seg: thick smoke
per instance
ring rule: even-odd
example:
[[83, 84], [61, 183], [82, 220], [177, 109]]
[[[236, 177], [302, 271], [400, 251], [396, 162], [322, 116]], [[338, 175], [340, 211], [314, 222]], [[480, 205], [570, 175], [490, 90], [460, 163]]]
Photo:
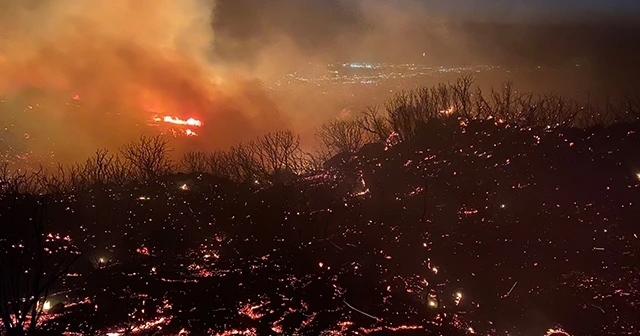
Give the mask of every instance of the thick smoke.
[[210, 64], [214, 35], [211, 25], [215, 5], [209, 1], [191, 0], [117, 0], [111, 1], [89, 0], [55, 0], [47, 1], [1, 0], [0, 5], [0, 89], [4, 103], [0, 105], [3, 122], [29, 130], [39, 130], [25, 135], [34, 146], [53, 141], [58, 144], [58, 151], [73, 152], [77, 150], [66, 147], [61, 143], [82, 144], [88, 151], [100, 147], [114, 147], [142, 133], [155, 114], [200, 119], [204, 122], [198, 142], [209, 147], [223, 147], [273, 129], [286, 127], [286, 121], [279, 113], [276, 105], [259, 82]]
[[[416, 63], [439, 66], [492, 64], [524, 69], [538, 67], [581, 68], [567, 76], [556, 74], [545, 78], [515, 71], [478, 84], [496, 84], [508, 78], [525, 90], [566, 92], [587, 91], [619, 91], [638, 82], [631, 75], [638, 67], [639, 48], [629, 42], [640, 30], [634, 21], [638, 13], [628, 0], [611, 0], [604, 11], [594, 1], [559, 1], [449, 0], [269, 0], [143, 0], [0, 0], [0, 100], [0, 122], [17, 130], [14, 135], [37, 148], [36, 144], [59, 142], [63, 139], [88, 149], [116, 145], [139, 135], [155, 113], [183, 118], [194, 117], [206, 122], [197, 139], [191, 139], [188, 146], [224, 147], [273, 129], [292, 128], [310, 140], [319, 123], [350, 111], [354, 96], [375, 104], [401, 87], [334, 86], [331, 91], [311, 85], [275, 87], [284, 74], [304, 69], [308, 77], [326, 76], [328, 62], [371, 62]], [[427, 77], [407, 85], [429, 85], [443, 79]]]
[[[451, 66], [497, 65], [511, 68], [511, 72], [493, 75], [478, 74], [478, 84], [486, 88], [511, 80], [522, 90], [587, 95], [621, 93], [638, 82], [630, 74], [639, 69], [636, 60], [640, 55], [640, 49], [629, 42], [640, 32], [637, 19], [639, 6], [625, 0], [599, 1], [556, 1], [454, 0], [448, 1], [426, 0], [279, 0], [265, 1], [243, 0], [218, 0], [214, 29], [216, 33], [215, 60], [246, 69], [267, 82], [274, 80], [283, 74], [303, 70], [308, 77], [327, 75], [326, 64], [340, 62], [365, 62], [416, 63], [437, 66]], [[373, 105], [393, 94], [400, 87], [382, 84], [377, 88], [347, 86], [328, 94], [310, 84], [308, 90], [297, 88], [277, 99], [292, 118], [295, 129], [307, 135], [320, 121], [340, 115], [352, 96], [367, 98]], [[402, 88], [434, 84], [444, 78], [425, 76], [420, 83], [412, 82]], [[539, 67], [552, 70], [542, 75], [530, 71]]]
[[[214, 21], [216, 36], [216, 51], [218, 58], [230, 62], [242, 63], [258, 71], [323, 61], [361, 61], [416, 62], [439, 65], [494, 63], [499, 64], [574, 64], [578, 60], [585, 60], [595, 64], [621, 57], [631, 60], [630, 52], [622, 52], [623, 42], [639, 31], [640, 5], [628, 0], [543, 1], [467, 0], [438, 1], [434, 0], [324, 0], [283, 0], [263, 1], [241, 0], [217, 0], [218, 19]], [[634, 49], [632, 55], [638, 55]]]

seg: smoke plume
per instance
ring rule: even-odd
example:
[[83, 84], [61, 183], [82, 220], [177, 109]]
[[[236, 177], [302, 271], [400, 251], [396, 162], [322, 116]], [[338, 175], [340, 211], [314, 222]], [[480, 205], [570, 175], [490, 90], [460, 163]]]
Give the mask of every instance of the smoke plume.
[[[0, 76], [1, 120], [29, 133], [24, 135], [36, 147], [56, 142], [58, 152], [76, 153], [78, 144], [90, 151], [98, 147], [114, 147], [141, 134], [156, 115], [198, 119], [204, 122], [198, 141], [202, 146], [223, 147], [273, 129], [286, 127], [286, 122], [262, 85], [258, 81], [212, 64], [214, 2], [203, 0], [115, 0], [111, 1], [89, 0], [1, 0], [0, 5]], [[75, 145], [72, 150], [65, 144]]]
[[[148, 124], [157, 116], [200, 119], [205, 124], [197, 130], [200, 136], [188, 139], [187, 146], [199, 148], [225, 147], [271, 130], [290, 128], [311, 140], [318, 124], [348, 111], [357, 114], [359, 106], [378, 104], [398, 90], [443, 81], [442, 77], [428, 76], [398, 84], [317, 86], [313, 81], [277, 86], [288, 80], [282, 76], [304, 70], [306, 78], [327, 77], [327, 64], [339, 62], [417, 63], [436, 66], [492, 64], [516, 69], [478, 81], [481, 86], [495, 85], [508, 79], [524, 90], [543, 90], [561, 93], [619, 91], [638, 82], [631, 75], [638, 67], [639, 48], [629, 43], [640, 30], [630, 1], [614, 0], [604, 13], [594, 1], [539, 1], [534, 3], [496, 0], [476, 1], [396, 0], [199, 0], [0, 0], [0, 122], [10, 130], [0, 134], [3, 143], [16, 147], [26, 142], [27, 150], [55, 144], [57, 155], [66, 150], [72, 158], [79, 145], [86, 149], [78, 158], [98, 147], [114, 147], [149, 130]], [[571, 71], [542, 76], [518, 69], [537, 69], [538, 65]]]

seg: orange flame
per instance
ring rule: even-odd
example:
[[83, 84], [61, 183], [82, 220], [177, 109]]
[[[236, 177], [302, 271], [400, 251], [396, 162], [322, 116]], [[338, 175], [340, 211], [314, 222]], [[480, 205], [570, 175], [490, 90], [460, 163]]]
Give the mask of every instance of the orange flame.
[[[200, 127], [204, 124], [200, 120], [193, 118], [189, 118], [184, 120], [177, 117], [165, 116], [163, 117], [156, 117], [153, 119], [157, 122], [162, 122], [182, 126]], [[183, 130], [185, 135], [190, 137], [199, 136], [192, 128], [188, 128]], [[176, 134], [174, 129], [174, 135]]]
[[202, 122], [199, 120], [192, 118], [185, 120], [175, 117], [166, 116], [163, 118], [155, 118], [156, 121], [161, 121], [178, 125], [185, 125], [198, 127], [202, 126]]

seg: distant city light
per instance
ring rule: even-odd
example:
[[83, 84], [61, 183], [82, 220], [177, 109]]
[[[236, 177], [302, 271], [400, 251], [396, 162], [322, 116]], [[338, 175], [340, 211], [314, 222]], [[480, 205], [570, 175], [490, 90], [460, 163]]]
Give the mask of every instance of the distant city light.
[[344, 65], [354, 69], [372, 69], [377, 68], [377, 67], [371, 64], [353, 63], [349, 63]]

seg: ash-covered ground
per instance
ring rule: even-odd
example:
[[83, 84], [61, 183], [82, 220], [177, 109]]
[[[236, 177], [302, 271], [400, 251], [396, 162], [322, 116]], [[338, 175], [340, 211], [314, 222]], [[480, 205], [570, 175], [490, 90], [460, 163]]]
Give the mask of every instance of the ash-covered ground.
[[2, 218], [5, 227], [24, 226], [41, 217], [51, 240], [71, 240], [82, 254], [49, 293], [49, 303], [42, 322], [43, 334], [100, 335], [540, 335], [560, 329], [571, 335], [632, 335], [640, 333], [640, 278], [638, 217], [640, 194], [640, 136], [637, 122], [584, 129], [561, 127], [553, 129], [522, 127], [488, 120], [464, 122], [450, 118], [428, 122], [411, 142], [367, 145], [356, 154], [333, 157], [324, 170], [275, 185], [240, 184], [206, 174], [176, 174], [162, 177], [158, 182], [124, 186], [107, 185], [80, 192], [43, 196], [3, 197]]

